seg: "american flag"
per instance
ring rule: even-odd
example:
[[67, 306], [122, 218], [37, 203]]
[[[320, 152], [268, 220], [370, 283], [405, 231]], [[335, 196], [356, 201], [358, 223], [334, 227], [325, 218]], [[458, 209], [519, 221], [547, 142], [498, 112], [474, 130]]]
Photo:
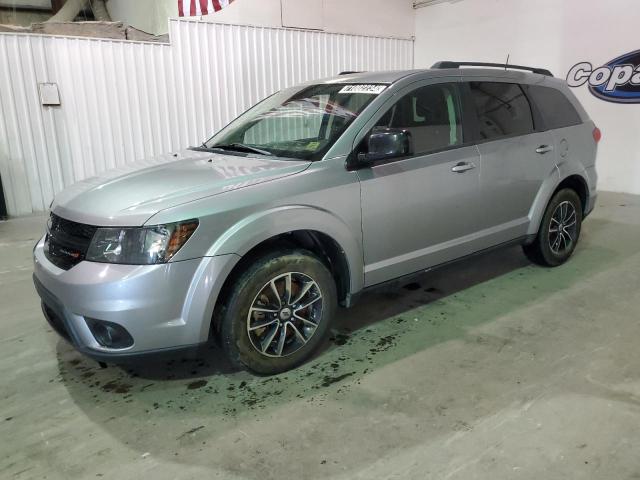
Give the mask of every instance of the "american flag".
[[229, 5], [229, 4], [235, 0], [178, 0], [178, 9], [180, 17], [189, 16], [196, 16], [205, 15], [216, 12]]

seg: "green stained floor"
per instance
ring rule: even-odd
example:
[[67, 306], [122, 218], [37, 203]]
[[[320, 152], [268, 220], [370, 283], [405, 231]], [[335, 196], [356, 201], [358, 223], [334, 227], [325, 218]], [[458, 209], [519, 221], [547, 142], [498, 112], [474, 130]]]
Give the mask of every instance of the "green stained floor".
[[44, 224], [41, 216], [0, 223], [0, 440], [0, 478], [143, 478], [346, 479], [405, 478], [464, 479], [640, 478], [640, 253], [640, 197], [602, 193], [595, 213], [586, 221], [578, 250], [569, 264], [553, 270], [530, 266], [517, 248], [497, 251], [430, 273], [412, 283], [367, 294], [354, 309], [340, 311], [335, 333], [316, 359], [295, 371], [269, 378], [231, 371], [215, 350], [205, 351], [201, 358], [173, 359], [129, 369], [110, 367], [103, 370], [58, 339], [45, 324], [31, 282], [30, 252]]

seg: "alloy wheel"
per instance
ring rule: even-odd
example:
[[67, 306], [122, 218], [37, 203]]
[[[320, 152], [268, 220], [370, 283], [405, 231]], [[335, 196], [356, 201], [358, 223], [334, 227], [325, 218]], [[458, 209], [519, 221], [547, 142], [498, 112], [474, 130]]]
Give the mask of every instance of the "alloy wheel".
[[577, 216], [575, 207], [570, 201], [563, 201], [555, 209], [551, 218], [548, 233], [549, 245], [552, 252], [556, 255], [563, 255], [572, 248], [577, 237]]
[[247, 317], [247, 330], [249, 338], [254, 348], [263, 355], [270, 357], [284, 357], [292, 354], [304, 347], [314, 334], [322, 317], [323, 298], [321, 290], [317, 282], [308, 275], [298, 272], [288, 272], [275, 277], [265, 284], [254, 298]]

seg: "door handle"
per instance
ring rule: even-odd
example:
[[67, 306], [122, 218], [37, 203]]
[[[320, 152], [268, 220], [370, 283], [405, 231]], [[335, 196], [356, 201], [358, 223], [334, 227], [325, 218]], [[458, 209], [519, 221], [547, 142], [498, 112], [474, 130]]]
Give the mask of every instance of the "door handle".
[[554, 150], [554, 147], [550, 145], [541, 145], [536, 149], [536, 153], [540, 154], [544, 154], [550, 152]]
[[457, 173], [462, 173], [469, 170], [476, 168], [476, 166], [472, 163], [461, 162], [452, 167], [451, 170], [452, 172]]

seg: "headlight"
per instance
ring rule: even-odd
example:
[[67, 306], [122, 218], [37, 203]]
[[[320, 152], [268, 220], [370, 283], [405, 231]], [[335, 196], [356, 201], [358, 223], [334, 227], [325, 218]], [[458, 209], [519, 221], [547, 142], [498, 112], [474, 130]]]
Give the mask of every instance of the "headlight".
[[164, 225], [130, 228], [98, 228], [93, 237], [86, 255], [86, 260], [96, 262], [121, 264], [142, 265], [165, 263], [171, 259], [189, 239], [198, 226], [198, 220], [188, 220], [188, 221]]

